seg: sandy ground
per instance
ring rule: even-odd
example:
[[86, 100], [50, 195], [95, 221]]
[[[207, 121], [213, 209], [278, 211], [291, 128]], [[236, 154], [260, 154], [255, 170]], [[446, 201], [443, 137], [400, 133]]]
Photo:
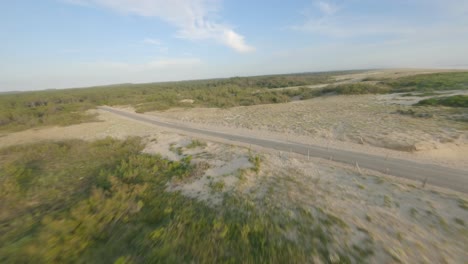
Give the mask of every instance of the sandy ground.
[[[460, 168], [468, 168], [468, 159], [465, 154], [468, 153], [468, 123], [450, 120], [443, 116], [435, 115], [431, 118], [420, 118], [406, 115], [398, 114], [396, 110], [407, 110], [408, 106], [394, 102], [395, 98], [384, 95], [358, 95], [354, 96], [330, 96], [282, 104], [262, 105], [224, 109], [210, 108], [174, 109], [163, 112], [155, 112], [147, 113], [166, 121], [182, 123], [192, 126], [222, 131], [234, 131], [239, 134], [263, 136], [308, 144], [325, 145], [336, 148], [363, 151], [378, 155], [386, 155], [407, 159], [413, 159]], [[431, 111], [428, 107], [425, 111]]]
[[[399, 179], [329, 161], [310, 159], [301, 156], [275, 152], [266, 150], [259, 152], [253, 149], [206, 141], [206, 145], [189, 148], [192, 138], [188, 136], [180, 135], [172, 131], [129, 120], [98, 110], [100, 122], [82, 124], [65, 127], [55, 127], [11, 133], [0, 138], [0, 147], [35, 142], [42, 140], [59, 140], [73, 138], [92, 140], [107, 137], [125, 138], [129, 136], [141, 136], [146, 140], [147, 144], [143, 152], [161, 155], [173, 160], [178, 160], [189, 154], [193, 157], [192, 161], [197, 167], [197, 174], [187, 181], [173, 181], [167, 186], [167, 191], [178, 191], [191, 198], [200, 200], [212, 206], [220, 206], [225, 192], [234, 192], [260, 204], [265, 202], [266, 197], [274, 197], [270, 203], [288, 210], [296, 206], [320, 208], [346, 222], [346, 234], [339, 234], [341, 247], [348, 247], [357, 243], [371, 243], [374, 254], [369, 262], [380, 263], [390, 263], [400, 261], [404, 263], [463, 263], [468, 257], [468, 195], [429, 186], [422, 187], [422, 183]], [[261, 158], [260, 171], [255, 174], [250, 158], [257, 155]], [[302, 108], [304, 103], [308, 107], [314, 107], [304, 102], [291, 106]], [[224, 110], [202, 109], [198, 111], [226, 111]], [[357, 106], [362, 98], [354, 97]], [[274, 192], [273, 196], [267, 196], [267, 192]], [[270, 106], [263, 106], [271, 110]]]

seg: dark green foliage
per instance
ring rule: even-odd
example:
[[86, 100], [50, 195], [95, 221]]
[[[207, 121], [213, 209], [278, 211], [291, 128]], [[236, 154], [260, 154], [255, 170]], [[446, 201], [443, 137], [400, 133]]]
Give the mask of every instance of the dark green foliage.
[[405, 77], [393, 80], [387, 80], [382, 82], [392, 88], [392, 92], [406, 92], [417, 91], [421, 92], [428, 91], [451, 90], [463, 90], [468, 89], [468, 72], [451, 72], [447, 73], [424, 74]]
[[417, 105], [421, 105], [438, 106], [438, 105], [454, 107], [468, 107], [468, 96], [464, 95], [456, 95], [452, 96], [446, 97], [441, 97], [426, 99], [422, 100], [417, 103]]
[[353, 83], [349, 84], [344, 84], [336, 86], [331, 86], [327, 87], [322, 90], [322, 94], [334, 93], [339, 94], [347, 95], [360, 94], [377, 94], [386, 93], [390, 92], [390, 91], [389, 87], [378, 85], [363, 83]]
[[53, 125], [59, 125], [64, 126], [83, 122], [87, 122], [95, 120], [93, 115], [85, 115], [84, 111], [93, 107], [92, 105], [77, 98], [73, 98], [65, 94], [60, 96], [58, 91], [55, 95], [50, 92], [47, 91], [43, 92], [37, 92], [13, 94], [9, 94], [0, 96], [0, 130], [19, 130], [33, 127]]
[[[418, 96], [425, 96], [434, 95], [436, 94], [430, 91], [449, 90], [453, 90], [468, 89], [468, 72], [454, 72], [450, 73], [442, 73], [418, 75], [388, 80], [383, 80], [376, 83], [368, 83], [362, 82], [337, 85], [331, 85], [321, 89], [302, 88], [285, 92], [288, 96], [292, 97], [296, 96], [302, 99], [307, 99], [324, 95], [335, 94], [347, 95], [360, 94], [379, 94], [405, 92], [419, 92]], [[408, 93], [403, 96], [412, 96], [413, 94]]]
[[[274, 197], [257, 202], [232, 194], [225, 194], [222, 204], [214, 208], [167, 190], [167, 182], [191, 175], [193, 167], [189, 156], [177, 163], [159, 157], [140, 153], [143, 146], [137, 138], [124, 141], [106, 139], [92, 143], [80, 141], [53, 142], [11, 147], [0, 150], [0, 263], [211, 263], [227, 262], [232, 263], [306, 263], [314, 257], [328, 263], [330, 246], [335, 240], [331, 231], [345, 228], [341, 220], [318, 209], [301, 206], [282, 208], [273, 203], [264, 204]], [[364, 262], [370, 251], [362, 246], [357, 253], [348, 248], [337, 252], [342, 261]], [[219, 183], [216, 187], [220, 191], [223, 187]]]

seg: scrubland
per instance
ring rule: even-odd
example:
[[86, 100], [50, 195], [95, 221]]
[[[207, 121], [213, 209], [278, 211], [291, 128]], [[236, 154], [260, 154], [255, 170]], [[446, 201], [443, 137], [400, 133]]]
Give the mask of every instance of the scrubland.
[[240, 262], [351, 263], [462, 263], [467, 259], [468, 229], [468, 198], [465, 194], [325, 160], [278, 152], [181, 135], [175, 131], [133, 121], [93, 108], [98, 105], [127, 105], [127, 110], [148, 111], [161, 119], [212, 128], [227, 129], [236, 133], [254, 133], [310, 143], [322, 143], [368, 151], [379, 151], [407, 157], [422, 155], [428, 162], [442, 160], [449, 165], [463, 167], [467, 136], [466, 109], [457, 96], [464, 96], [468, 83], [468, 73], [445, 73], [394, 71], [377, 71], [330, 74], [243, 78], [167, 84], [125, 85], [77, 90], [36, 92], [1, 96], [0, 151], [0, 263], [144, 263], [163, 262], [186, 263]]

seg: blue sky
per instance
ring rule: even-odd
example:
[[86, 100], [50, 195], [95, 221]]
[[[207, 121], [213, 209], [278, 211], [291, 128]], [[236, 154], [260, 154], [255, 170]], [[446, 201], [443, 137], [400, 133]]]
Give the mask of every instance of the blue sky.
[[135, 82], [148, 82], [281, 73], [371, 68], [410, 67], [429, 68], [468, 68], [468, 0], [338, 0], [256, 1], [234, 0], [16, 0], [0, 2], [0, 91], [77, 87], [105, 84]]

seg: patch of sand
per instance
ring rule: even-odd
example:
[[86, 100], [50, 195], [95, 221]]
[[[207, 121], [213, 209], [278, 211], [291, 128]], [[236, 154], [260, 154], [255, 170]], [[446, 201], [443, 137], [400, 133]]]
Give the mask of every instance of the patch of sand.
[[224, 109], [212, 108], [174, 109], [162, 112], [146, 113], [164, 121], [179, 123], [197, 128], [224, 131], [244, 135], [252, 135], [307, 144], [311, 144], [372, 153], [376, 155], [396, 157], [406, 159], [418, 159], [422, 161], [460, 168], [468, 168], [468, 157], [459, 154], [463, 152], [468, 145], [468, 124], [451, 120], [444, 117], [420, 118], [399, 114], [395, 112], [405, 106], [390, 104], [375, 95], [362, 95], [358, 96], [334, 96], [322, 97], [309, 100], [280, 104], [262, 105]]
[[246, 148], [230, 146], [208, 142], [206, 147], [198, 148], [194, 150], [183, 151], [194, 158], [191, 163], [198, 164], [207, 164], [206, 169], [200, 176], [182, 181], [174, 181], [168, 185], [168, 191], [179, 191], [185, 196], [205, 202], [211, 206], [220, 205], [223, 200], [224, 193], [232, 191], [237, 188], [239, 183], [242, 182], [242, 178], [249, 174], [252, 165], [249, 160], [249, 152]]
[[[468, 256], [466, 245], [468, 241], [468, 231], [467, 226], [456, 221], [468, 222], [468, 210], [459, 205], [461, 200], [466, 200], [466, 195], [454, 192], [448, 192], [427, 186], [423, 188], [420, 182], [397, 180], [391, 177], [322, 160], [309, 161], [298, 155], [288, 157], [269, 154], [264, 156], [263, 170], [259, 177], [258, 191], [251, 193], [262, 194], [261, 190], [272, 189], [279, 204], [291, 209], [298, 205], [320, 208], [344, 221], [348, 227], [347, 234], [341, 234], [341, 246], [349, 247], [353, 244], [362, 245], [370, 242], [374, 253], [370, 258], [370, 263], [389, 263], [398, 260], [403, 263], [462, 263]], [[262, 200], [261, 196], [256, 199]]]

